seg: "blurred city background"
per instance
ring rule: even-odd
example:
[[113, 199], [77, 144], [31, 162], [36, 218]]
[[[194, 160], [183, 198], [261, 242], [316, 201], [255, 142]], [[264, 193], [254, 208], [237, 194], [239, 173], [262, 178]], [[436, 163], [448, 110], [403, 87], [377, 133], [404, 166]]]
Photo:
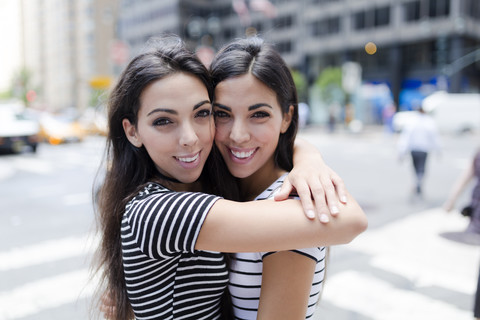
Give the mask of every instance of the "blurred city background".
[[[302, 123], [300, 135], [319, 147], [328, 163], [343, 177], [349, 190], [365, 209], [370, 221], [369, 230], [348, 246], [333, 248], [326, 287], [315, 319], [471, 319], [480, 258], [478, 246], [461, 240], [461, 232], [469, 222], [456, 211], [449, 214], [440, 209], [456, 179], [468, 165], [479, 146], [480, 128], [480, 0], [161, 0], [0, 0], [0, 208], [0, 319], [86, 319], [94, 281], [88, 282], [88, 264], [96, 239], [92, 232], [94, 221], [91, 191], [103, 151], [108, 93], [124, 67], [150, 37], [167, 32], [180, 35], [207, 65], [217, 50], [234, 38], [258, 35], [275, 45], [291, 68], [299, 92]], [[399, 134], [421, 105], [433, 118], [442, 136], [442, 156], [429, 158], [423, 199], [412, 199], [413, 172], [408, 161], [398, 162], [396, 144]], [[458, 202], [458, 208], [467, 204], [470, 194], [467, 190]]]

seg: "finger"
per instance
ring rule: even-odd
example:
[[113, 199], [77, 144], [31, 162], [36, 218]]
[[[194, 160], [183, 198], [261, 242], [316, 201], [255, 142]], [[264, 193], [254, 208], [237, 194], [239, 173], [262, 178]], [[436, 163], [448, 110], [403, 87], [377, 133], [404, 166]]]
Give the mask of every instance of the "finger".
[[336, 174], [334, 172], [331, 176], [331, 180], [335, 187], [337, 195], [338, 193], [338, 198], [342, 203], [346, 204], [347, 202], [347, 193], [345, 184], [342, 178]]
[[311, 180], [309, 183], [311, 194], [313, 198], [316, 210], [321, 222], [328, 223], [329, 219], [330, 212], [327, 206], [326, 198], [324, 189], [320, 181], [316, 180]]
[[[330, 213], [332, 216], [336, 216], [339, 212], [339, 205], [338, 198], [335, 187], [330, 179], [329, 181], [325, 181], [322, 184], [324, 191], [325, 194], [324, 199], [326, 200]], [[314, 193], [314, 199], [317, 203], [317, 199]]]
[[301, 185], [295, 187], [295, 188], [299, 197], [306, 216], [310, 219], [314, 219], [316, 215], [315, 208], [314, 204], [312, 200], [310, 189], [307, 184], [303, 184]]
[[288, 199], [289, 196], [293, 190], [293, 186], [287, 176], [287, 177], [284, 181], [279, 191], [275, 193], [274, 198], [274, 200], [279, 201]]

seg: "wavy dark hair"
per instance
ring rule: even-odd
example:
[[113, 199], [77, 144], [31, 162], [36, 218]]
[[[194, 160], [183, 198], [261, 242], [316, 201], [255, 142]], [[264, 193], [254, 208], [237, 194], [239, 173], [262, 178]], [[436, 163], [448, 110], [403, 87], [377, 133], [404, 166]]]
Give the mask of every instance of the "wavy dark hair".
[[288, 113], [290, 105], [294, 107], [294, 111], [290, 125], [286, 132], [280, 135], [279, 141], [274, 156], [275, 164], [284, 170], [289, 171], [293, 168], [293, 148], [294, 142], [298, 128], [298, 97], [295, 85], [290, 70], [281, 56], [275, 49], [273, 45], [267, 43], [262, 39], [258, 37], [249, 37], [251, 38], [239, 39], [226, 45], [217, 53], [210, 66], [210, 71], [214, 88], [221, 82], [227, 79], [250, 73], [276, 93], [277, 100], [281, 108], [283, 113]]
[[[105, 176], [97, 197], [97, 223], [101, 236], [101, 241], [94, 266], [95, 272], [99, 274], [100, 283], [96, 294], [100, 296], [107, 292], [116, 308], [112, 319], [133, 319], [134, 315], [127, 296], [124, 277], [121, 243], [121, 222], [127, 202], [148, 182], [154, 180], [158, 173], [152, 160], [144, 147], [137, 148], [130, 143], [125, 134], [122, 124], [122, 119], [128, 119], [132, 124], [137, 125], [140, 103], [140, 96], [144, 89], [151, 83], [176, 73], [185, 73], [197, 77], [206, 87], [211, 101], [213, 91], [208, 71], [192, 52], [186, 49], [185, 45], [178, 37], [170, 35], [149, 40], [142, 53], [133, 58], [121, 75], [118, 82], [111, 93], [108, 104], [108, 132], [103, 167], [105, 171]], [[214, 150], [210, 155], [200, 178], [204, 191], [221, 194], [221, 190], [228, 190], [233, 185], [226, 187], [226, 181], [222, 174], [223, 167], [215, 165], [216, 159], [220, 157]], [[97, 304], [102, 304], [101, 299], [97, 299]]]

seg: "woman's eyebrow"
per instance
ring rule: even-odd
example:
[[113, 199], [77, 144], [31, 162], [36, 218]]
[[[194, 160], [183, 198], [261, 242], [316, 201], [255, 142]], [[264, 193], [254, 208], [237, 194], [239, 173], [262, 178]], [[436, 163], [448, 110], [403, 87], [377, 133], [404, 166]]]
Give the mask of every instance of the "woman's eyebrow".
[[273, 107], [266, 103], [258, 103], [253, 105], [248, 108], [249, 111], [257, 109], [266, 106], [264, 107], [268, 107], [272, 109], [273, 109]]
[[147, 116], [149, 116], [154, 113], [159, 112], [164, 112], [177, 115], [179, 113], [176, 110], [164, 108], [156, 108], [154, 109], [147, 114]]
[[208, 103], [208, 104], [212, 103], [208, 100], [203, 100], [205, 101], [202, 101], [194, 105], [193, 110], [195, 110], [199, 108], [205, 104]]
[[[146, 115], [149, 116], [154, 113], [159, 112], [164, 112], [176, 115], [178, 115], [178, 113], [177, 111], [173, 109], [163, 108], [155, 108]], [[203, 105], [211, 102], [208, 100], [204, 100], [194, 105], [193, 110], [195, 110], [199, 108]]]
[[221, 104], [217, 103], [213, 103], [213, 106], [223, 109], [227, 111], [231, 112], [231, 108]]

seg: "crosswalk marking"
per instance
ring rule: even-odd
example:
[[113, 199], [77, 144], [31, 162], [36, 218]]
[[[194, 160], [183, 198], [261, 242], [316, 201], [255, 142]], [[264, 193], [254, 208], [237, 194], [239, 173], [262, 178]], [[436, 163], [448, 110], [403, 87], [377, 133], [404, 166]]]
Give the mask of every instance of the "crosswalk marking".
[[346, 309], [354, 311], [374, 320], [422, 320], [426, 319], [465, 320], [472, 320], [472, 312], [459, 309], [452, 305], [429, 297], [418, 293], [396, 288], [389, 283], [381, 280], [373, 276], [355, 271], [345, 271], [328, 279], [325, 285], [325, 293], [322, 297], [322, 300]]
[[335, 273], [327, 279], [321, 300], [343, 309], [352, 311], [375, 320], [387, 319], [391, 320], [402, 319], [470, 320], [473, 316], [473, 311], [459, 309], [455, 305], [420, 292], [422, 288], [439, 288], [474, 297], [480, 259], [479, 247], [445, 239], [440, 235], [445, 232], [463, 231], [469, 221], [457, 213], [447, 214], [439, 208], [413, 214], [377, 229], [366, 231], [345, 248], [370, 256], [367, 264], [385, 273], [405, 280], [405, 288], [400, 288], [373, 274], [356, 270], [351, 270]]
[[0, 252], [0, 272], [15, 269], [32, 266], [77, 256], [82, 256], [90, 254], [94, 250], [97, 239], [92, 237], [84, 236], [82, 237], [71, 237], [51, 240], [24, 247], [17, 248], [13, 248], [7, 251]]
[[395, 273], [400, 274], [419, 286], [428, 286], [433, 284], [471, 295], [475, 288], [475, 280], [477, 276], [480, 259], [480, 252], [477, 246], [474, 246], [452, 241], [441, 237], [441, 233], [453, 231], [463, 231], [469, 221], [457, 213], [446, 214], [443, 210], [437, 208], [414, 214], [376, 230], [367, 231], [352, 242], [348, 248], [372, 255], [370, 265]]
[[54, 277], [45, 278], [36, 282], [32, 282], [5, 292], [0, 292], [0, 319], [7, 320], [20, 318], [34, 314], [47, 309], [58, 307], [64, 304], [75, 302], [92, 294], [95, 286], [89, 282], [89, 273], [87, 269], [64, 273]]

